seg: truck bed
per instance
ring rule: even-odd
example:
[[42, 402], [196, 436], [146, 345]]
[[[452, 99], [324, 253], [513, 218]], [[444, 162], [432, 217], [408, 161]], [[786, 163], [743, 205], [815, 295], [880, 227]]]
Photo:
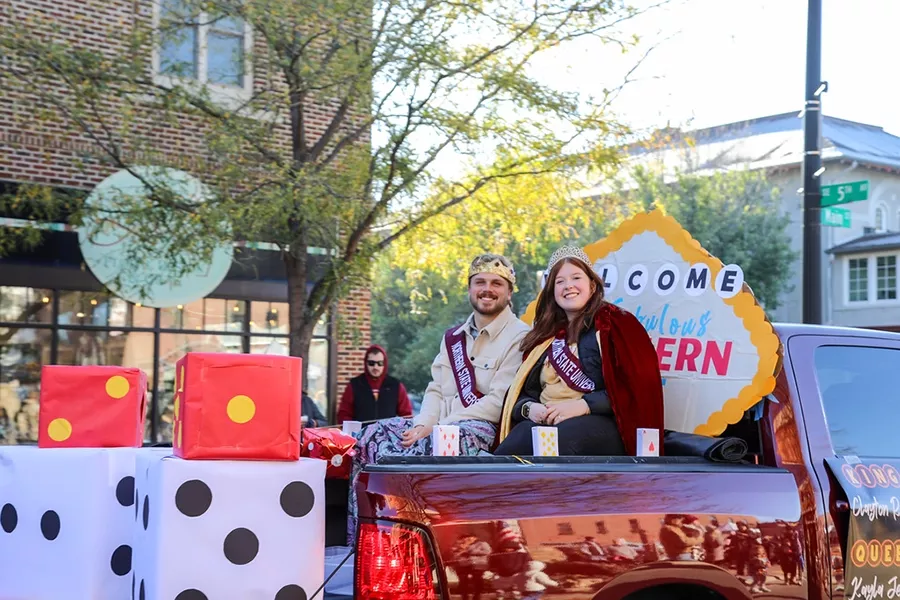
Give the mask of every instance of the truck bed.
[[373, 473], [513, 473], [552, 471], [588, 473], [593, 472], [694, 472], [698, 473], [723, 472], [753, 473], [783, 471], [777, 468], [749, 463], [736, 463], [716, 462], [696, 457], [565, 456], [556, 457], [526, 456], [521, 457], [503, 456], [417, 457], [389, 456], [381, 458], [376, 464], [368, 464], [364, 470]]

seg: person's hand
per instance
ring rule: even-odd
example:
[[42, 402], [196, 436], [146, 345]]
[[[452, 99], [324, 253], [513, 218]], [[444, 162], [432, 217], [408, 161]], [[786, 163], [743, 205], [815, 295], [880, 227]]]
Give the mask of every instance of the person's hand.
[[528, 402], [529, 407], [528, 418], [535, 423], [540, 424], [544, 423], [549, 409], [542, 403], [538, 402]]
[[434, 426], [417, 425], [409, 429], [408, 429], [401, 434], [401, 445], [405, 447], [409, 447], [416, 443], [417, 441], [430, 435]]
[[582, 399], [574, 400], [557, 403], [548, 408], [545, 420], [546, 424], [556, 425], [568, 419], [579, 416], [590, 414], [590, 409], [587, 403]]

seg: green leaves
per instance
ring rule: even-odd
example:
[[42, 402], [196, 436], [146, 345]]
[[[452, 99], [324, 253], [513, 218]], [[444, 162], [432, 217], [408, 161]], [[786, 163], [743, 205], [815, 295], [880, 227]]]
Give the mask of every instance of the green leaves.
[[[305, 331], [349, 288], [364, 283], [373, 260], [393, 243], [436, 219], [433, 229], [422, 229], [435, 240], [451, 230], [441, 215], [452, 210], [450, 221], [487, 219], [494, 228], [480, 244], [514, 248], [525, 257], [536, 257], [547, 242], [564, 238], [584, 215], [569, 214], [548, 183], [538, 204], [519, 208], [517, 199], [533, 193], [514, 182], [522, 176], [569, 173], [591, 161], [602, 166], [616, 161], [609, 148], [626, 129], [606, 115], [606, 99], [583, 98], [578, 89], [556, 89], [529, 69], [536, 56], [585, 36], [629, 48], [634, 42], [615, 25], [637, 14], [622, 0], [475, 0], [165, 0], [160, 17], [140, 8], [115, 22], [93, 21], [75, 29], [22, 2], [8, 8], [9, 26], [0, 31], [0, 50], [8, 59], [0, 67], [5, 93], [27, 107], [22, 130], [50, 125], [91, 149], [71, 159], [92, 170], [100, 162], [114, 170], [150, 165], [189, 171], [211, 190], [203, 205], [187, 204], [162, 188], [149, 197], [150, 206], [121, 202], [121, 221], [138, 228], [151, 225], [171, 236], [173, 247], [206, 251], [232, 232], [241, 239], [270, 242], [285, 251], [294, 326]], [[211, 65], [241, 61], [234, 69], [252, 78], [252, 87], [215, 84]], [[192, 44], [211, 35], [239, 36], [244, 52], [210, 57], [214, 44]], [[324, 266], [313, 274], [307, 262], [310, 248], [324, 248]], [[542, 206], [563, 222], [540, 216], [533, 206]], [[424, 261], [450, 265], [429, 249]], [[456, 160], [464, 164], [465, 170], [438, 169]], [[469, 209], [463, 205], [473, 194], [480, 197]], [[187, 233], [198, 223], [203, 235]], [[520, 225], [544, 223], [540, 230]], [[41, 126], [26, 122], [38, 116]]]

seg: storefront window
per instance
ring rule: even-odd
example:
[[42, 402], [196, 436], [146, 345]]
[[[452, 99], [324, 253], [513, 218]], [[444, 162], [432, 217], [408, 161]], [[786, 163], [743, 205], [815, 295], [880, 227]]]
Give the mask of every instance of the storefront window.
[[244, 316], [247, 310], [247, 302], [243, 301], [223, 299], [206, 299], [204, 311], [205, 319], [203, 328], [206, 330], [235, 332], [235, 333], [243, 331]]
[[38, 433], [39, 392], [41, 368], [43, 364], [50, 364], [50, 339], [53, 331], [46, 329], [19, 328], [0, 328], [0, 443], [11, 444], [36, 441]]
[[59, 309], [58, 324], [62, 326], [81, 325], [87, 325], [101, 327], [129, 327], [150, 328], [154, 326], [155, 309], [129, 303], [117, 297], [98, 292], [63, 291], [59, 293]]
[[[33, 442], [37, 440], [41, 365], [49, 364], [92, 366], [97, 365], [135, 367], [144, 370], [148, 379], [148, 409], [145, 438], [149, 441], [171, 441], [175, 363], [188, 352], [242, 353], [247, 346], [252, 354], [289, 355], [289, 311], [287, 303], [206, 298], [181, 306], [159, 309], [159, 329], [155, 333], [157, 309], [130, 303], [109, 293], [0, 286], [0, 322], [10, 326], [0, 328], [0, 444]], [[327, 415], [329, 347], [327, 318], [322, 318], [315, 328], [303, 388]], [[157, 415], [152, 414], [154, 359], [158, 359], [156, 401]], [[151, 439], [156, 416], [156, 440]], [[57, 319], [54, 323], [54, 303], [58, 306]], [[156, 341], [159, 347], [159, 357], [154, 355]]]
[[197, 330], [201, 330], [205, 329], [206, 319], [206, 310], [213, 307], [210, 300], [201, 299], [185, 305], [181, 305], [160, 309], [160, 324], [162, 329]]
[[0, 286], [0, 322], [52, 323], [52, 290], [21, 287]]

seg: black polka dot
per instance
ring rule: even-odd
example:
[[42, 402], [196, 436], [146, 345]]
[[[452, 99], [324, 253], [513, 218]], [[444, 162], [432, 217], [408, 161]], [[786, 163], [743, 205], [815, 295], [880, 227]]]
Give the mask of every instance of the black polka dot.
[[283, 490], [280, 497], [280, 504], [285, 513], [292, 517], [302, 517], [308, 514], [312, 509], [315, 503], [315, 496], [313, 491], [310, 486], [303, 482], [299, 481], [295, 481], [288, 484]]
[[148, 528], [149, 522], [149, 496], [145, 495], [143, 504], [142, 517], [142, 522], [145, 532]]
[[135, 490], [134, 501], [135, 514], [134, 518], [136, 523], [138, 518], [139, 504], [139, 492], [136, 488]]
[[193, 589], [188, 589], [179, 593], [175, 598], [175, 600], [208, 600], [207, 596], [199, 590]]
[[136, 577], [134, 573], [132, 573], [132, 577], [131, 596], [131, 600], [135, 600], [136, 584]]
[[259, 540], [253, 532], [245, 528], [237, 528], [230, 532], [226, 537], [224, 543], [224, 553], [227, 559], [234, 564], [239, 565], [244, 565], [249, 563], [256, 557], [259, 549]]
[[291, 584], [285, 586], [278, 591], [274, 599], [275, 600], [307, 600], [307, 595], [304, 589], [297, 585]]
[[176, 506], [181, 513], [189, 517], [196, 517], [202, 515], [209, 509], [212, 499], [212, 494], [210, 488], [203, 482], [199, 480], [191, 480], [181, 484], [176, 492], [175, 500]]
[[119, 576], [123, 576], [131, 571], [132, 561], [132, 548], [127, 545], [120, 545], [113, 553], [111, 557], [110, 564], [112, 571]]
[[43, 515], [40, 523], [41, 531], [45, 539], [49, 541], [55, 540], [59, 536], [61, 526], [58, 514], [54, 511], [48, 510]]
[[116, 497], [119, 503], [124, 507], [131, 506], [135, 495], [135, 481], [133, 476], [126, 476], [121, 479], [117, 485], [116, 490]]
[[139, 595], [138, 600], [146, 600], [145, 595], [145, 583], [143, 579], [140, 581], [139, 590]]
[[0, 527], [7, 533], [12, 533], [16, 528], [18, 521], [18, 516], [15, 507], [11, 504], [8, 503], [3, 505], [2, 509], [0, 509]]

